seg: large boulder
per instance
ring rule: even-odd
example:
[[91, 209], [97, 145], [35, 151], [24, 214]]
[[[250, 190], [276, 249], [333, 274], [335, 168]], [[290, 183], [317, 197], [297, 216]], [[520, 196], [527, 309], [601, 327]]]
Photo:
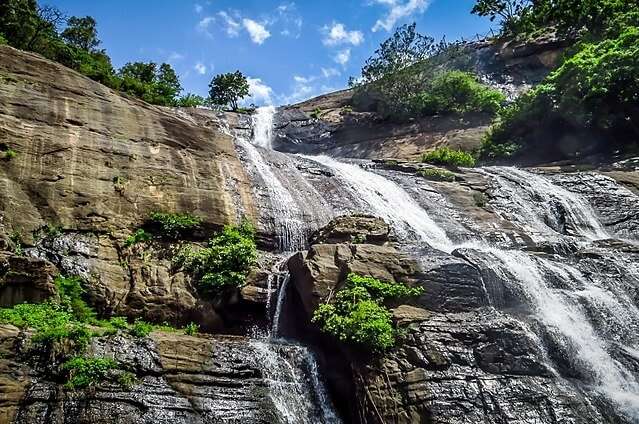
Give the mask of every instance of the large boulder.
[[370, 244], [383, 245], [389, 241], [390, 226], [382, 219], [374, 216], [366, 215], [346, 215], [334, 219], [325, 227], [319, 230], [311, 236], [310, 244], [337, 244], [341, 243]]

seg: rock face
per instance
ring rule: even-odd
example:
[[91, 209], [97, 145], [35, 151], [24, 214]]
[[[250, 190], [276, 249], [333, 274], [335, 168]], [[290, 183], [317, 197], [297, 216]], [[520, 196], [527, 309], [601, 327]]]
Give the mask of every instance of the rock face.
[[[274, 146], [281, 151], [314, 154], [322, 153], [342, 157], [377, 159], [389, 158], [415, 160], [426, 150], [444, 145], [471, 151], [479, 146], [482, 138], [492, 121], [492, 116], [485, 114], [468, 114], [461, 116], [438, 116], [416, 119], [408, 123], [384, 122], [372, 112], [377, 101], [372, 94], [365, 99], [358, 99], [356, 111], [352, 111], [354, 90], [343, 90], [306, 101], [281, 111], [277, 118], [278, 135]], [[452, 54], [445, 66], [471, 71], [479, 75], [487, 83], [500, 89], [512, 98], [542, 80], [559, 62], [563, 52], [571, 42], [556, 38], [554, 34], [548, 34], [537, 39], [525, 43], [509, 42], [475, 42], [465, 45], [458, 53]]]
[[16, 352], [15, 347], [25, 337], [12, 326], [2, 326], [0, 330], [0, 365], [3, 397], [0, 406], [0, 416], [4, 421], [24, 424], [45, 422], [84, 423], [135, 423], [148, 422], [171, 423], [272, 423], [280, 422], [264, 376], [264, 366], [246, 338], [236, 337], [207, 338], [154, 332], [151, 339], [133, 339], [119, 335], [95, 339], [89, 347], [85, 355], [112, 358], [136, 374], [137, 381], [129, 390], [112, 383], [101, 383], [91, 389], [75, 391], [64, 389], [58, 381], [47, 378], [46, 370], [27, 366], [29, 359]]
[[152, 106], [138, 100], [127, 98], [62, 66], [30, 53], [0, 45], [0, 137], [2, 145], [17, 152], [17, 156], [0, 167], [0, 239], [15, 235], [21, 242], [27, 255], [49, 261], [65, 274], [82, 276], [89, 284], [89, 293], [103, 312], [174, 322], [189, 319], [189, 315], [209, 314], [211, 308], [199, 304], [189, 279], [170, 271], [170, 258], [160, 258], [152, 252], [144, 255], [131, 254], [122, 247], [124, 239], [145, 221], [152, 212], [189, 212], [204, 219], [202, 238], [208, 237], [212, 230], [236, 221], [242, 216], [255, 222], [256, 214], [249, 180], [219, 116], [208, 112], [179, 112]]
[[[368, 423], [475, 423], [479, 422], [552, 423], [558, 422], [583, 423], [599, 422], [604, 420], [571, 384], [557, 377], [546, 364], [545, 354], [536, 340], [522, 323], [489, 307], [482, 276], [474, 266], [459, 254], [455, 257], [434, 251], [413, 252], [423, 260], [418, 263], [391, 245], [380, 246], [345, 242], [336, 244], [322, 244], [320, 239], [305, 255], [301, 253], [290, 259], [291, 280], [303, 304], [307, 322], [319, 304], [328, 299], [340, 288], [348, 273], [353, 272], [389, 281], [398, 281], [424, 287], [426, 293], [409, 305], [401, 305], [394, 310], [394, 319], [404, 331], [401, 344], [378, 361], [354, 365], [352, 378], [356, 386], [356, 396], [362, 416], [353, 419]], [[339, 361], [340, 355], [334, 352], [329, 340], [317, 345], [324, 348], [327, 361]], [[327, 227], [328, 233], [345, 219], [341, 218]], [[351, 216], [350, 220], [362, 220], [362, 226], [371, 218]]]

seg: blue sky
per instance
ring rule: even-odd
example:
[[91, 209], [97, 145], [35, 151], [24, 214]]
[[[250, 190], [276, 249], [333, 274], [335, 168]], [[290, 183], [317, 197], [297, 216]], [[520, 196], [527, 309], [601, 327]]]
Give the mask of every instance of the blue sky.
[[239, 69], [250, 78], [252, 97], [248, 102], [282, 104], [293, 103], [326, 92], [346, 87], [349, 76], [358, 76], [363, 63], [397, 26], [415, 21], [420, 32], [440, 38], [444, 35], [450, 40], [488, 32], [491, 26], [490, 21], [469, 14], [475, 0], [184, 0], [111, 0], [107, 1], [67, 0], [48, 0], [47, 4], [55, 5], [69, 15], [80, 16], [91, 15], [97, 19], [100, 38], [117, 68], [130, 61], [170, 62], [179, 74], [185, 91], [205, 95], [212, 75]]

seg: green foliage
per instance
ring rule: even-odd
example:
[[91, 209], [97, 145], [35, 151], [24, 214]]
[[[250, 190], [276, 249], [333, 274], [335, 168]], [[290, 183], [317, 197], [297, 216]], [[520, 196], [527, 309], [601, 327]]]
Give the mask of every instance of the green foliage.
[[91, 322], [95, 321], [96, 317], [95, 311], [87, 304], [83, 298], [85, 291], [82, 286], [80, 278], [76, 277], [68, 277], [58, 276], [54, 281], [57, 288], [60, 299], [60, 306], [68, 311], [77, 321], [84, 322]]
[[72, 390], [87, 388], [108, 380], [113, 370], [119, 369], [117, 362], [109, 358], [95, 358], [75, 357], [64, 363], [63, 369], [68, 372], [69, 378], [65, 387]]
[[128, 182], [126, 178], [121, 176], [117, 176], [113, 178], [113, 180], [114, 190], [122, 195], [125, 192]]
[[473, 8], [471, 12], [480, 16], [489, 17], [491, 21], [499, 20], [504, 34], [516, 34], [522, 31], [523, 16], [529, 12], [531, 4], [530, 0], [477, 0], [476, 4]]
[[128, 63], [117, 73], [121, 80], [119, 88], [122, 91], [140, 98], [148, 103], [165, 106], [173, 106], [177, 105], [177, 97], [182, 90], [182, 88], [177, 75], [170, 64], [164, 63], [158, 67], [156, 63], [152, 62], [147, 63], [139, 62]]
[[474, 167], [476, 163], [475, 158], [470, 153], [458, 150], [451, 149], [447, 147], [442, 147], [426, 153], [422, 157], [422, 162], [437, 165], [459, 167]]
[[460, 71], [448, 71], [437, 75], [428, 85], [426, 89], [414, 97], [414, 110], [420, 111], [422, 115], [430, 115], [450, 113], [485, 112], [493, 114], [497, 112], [506, 98], [500, 91], [480, 83], [475, 76], [469, 73]]
[[177, 100], [176, 106], [180, 107], [191, 108], [202, 106], [205, 106], [207, 102], [205, 98], [196, 94], [188, 93]]
[[47, 237], [54, 238], [60, 236], [62, 233], [62, 228], [60, 225], [48, 222], [44, 228], [44, 232]]
[[123, 388], [127, 390], [129, 390], [137, 383], [137, 379], [136, 375], [130, 372], [126, 371], [119, 373], [117, 377], [117, 383]]
[[315, 108], [310, 114], [310, 117], [314, 119], [320, 119], [322, 112], [322, 110], [318, 107], [319, 108]]
[[94, 18], [88, 16], [84, 17], [70, 17], [67, 22], [67, 27], [61, 34], [61, 38], [67, 42], [71, 46], [87, 51], [91, 51], [100, 45], [100, 41], [97, 35], [97, 24]]
[[138, 229], [135, 233], [131, 235], [125, 240], [124, 245], [125, 248], [129, 248], [137, 244], [141, 243], [145, 243], [151, 240], [151, 235], [143, 229]]
[[0, 33], [0, 45], [4, 45], [8, 44], [8, 42], [6, 38], [5, 38], [3, 34]]
[[19, 231], [15, 231], [10, 235], [10, 239], [13, 244], [13, 253], [18, 256], [22, 256], [24, 254], [23, 247], [22, 239], [22, 235]]
[[215, 235], [209, 242], [206, 248], [195, 249], [188, 247], [181, 250], [173, 261], [179, 267], [194, 274], [199, 283], [199, 289], [206, 294], [213, 295], [226, 288], [235, 288], [243, 286], [247, 276], [257, 257], [255, 239], [255, 230], [249, 223], [245, 222], [239, 226], [226, 226], [223, 231]]
[[9, 148], [3, 152], [3, 159], [7, 161], [10, 161], [16, 157], [17, 157], [17, 152]]
[[150, 219], [151, 223], [159, 227], [160, 230], [163, 237], [171, 239], [179, 239], [199, 228], [202, 221], [200, 218], [187, 213], [166, 213], [156, 212], [151, 214]]
[[455, 182], [455, 174], [449, 171], [441, 169], [432, 169], [422, 169], [417, 172], [417, 176], [418, 175], [428, 180], [434, 181]]
[[482, 207], [482, 208], [486, 206], [488, 202], [488, 200], [486, 196], [483, 192], [475, 192], [473, 195], [473, 199], [476, 206], [478, 207]]
[[238, 70], [238, 71], [231, 73], [220, 74], [214, 77], [209, 86], [210, 90], [209, 94], [211, 104], [224, 107], [229, 106], [235, 111], [238, 109], [238, 101], [249, 95], [249, 86], [247, 78]]
[[200, 329], [200, 326], [192, 322], [185, 327], [184, 331], [186, 335], [194, 336], [198, 334]]
[[[0, 3], [0, 32], [11, 46], [21, 49], [36, 52], [51, 60], [59, 62], [111, 88], [125, 92], [153, 104], [172, 106], [177, 104], [177, 96], [182, 90], [176, 73], [169, 64], [163, 64], [158, 67], [155, 63], [141, 63], [127, 64], [116, 74], [108, 54], [103, 50], [96, 50], [100, 43], [97, 32], [97, 23], [93, 17], [72, 17], [67, 20], [65, 14], [52, 6], [39, 6], [37, 0], [5, 0]], [[153, 78], [147, 78], [147, 69], [152, 69]], [[60, 31], [66, 22], [65, 30]]]
[[[632, 149], [639, 141], [639, 27], [631, 27], [626, 29], [617, 37], [598, 42], [581, 44], [577, 53], [565, 61], [562, 66], [548, 76], [544, 82], [523, 96], [502, 112], [482, 148], [482, 156], [488, 159], [503, 151], [514, 151], [513, 142], [518, 146], [518, 152], [523, 155], [541, 151], [554, 158], [581, 152], [598, 151], [610, 152], [616, 150]], [[571, 135], [580, 138], [580, 143], [568, 150], [555, 141]]]
[[388, 39], [384, 41], [369, 59], [365, 63], [362, 69], [361, 77], [356, 80], [351, 78], [350, 85], [365, 84], [377, 81], [388, 76], [404, 69], [419, 61], [423, 60], [432, 54], [435, 49], [434, 39], [420, 34], [416, 30], [416, 23], [409, 25], [404, 25], [396, 29], [393, 35]]
[[129, 330], [129, 333], [135, 337], [144, 338], [148, 336], [154, 330], [154, 326], [142, 320], [137, 319]]
[[45, 303], [41, 304], [21, 304], [17, 305], [12, 308], [0, 309], [0, 322], [6, 324], [10, 324], [23, 329], [30, 328], [34, 329], [35, 333], [31, 339], [35, 343], [48, 344], [66, 339], [72, 341], [78, 350], [84, 348], [90, 339], [91, 335], [90, 331], [84, 324], [77, 321], [73, 315], [64, 308], [57, 304], [53, 303]]
[[385, 352], [395, 346], [397, 333], [393, 325], [390, 312], [384, 305], [385, 301], [413, 296], [420, 296], [424, 291], [420, 288], [410, 288], [402, 284], [397, 283], [383, 282], [374, 278], [350, 274], [343, 289], [337, 293], [333, 302], [320, 305], [313, 315], [313, 322], [318, 324], [323, 332], [333, 335], [341, 341], [377, 353]]

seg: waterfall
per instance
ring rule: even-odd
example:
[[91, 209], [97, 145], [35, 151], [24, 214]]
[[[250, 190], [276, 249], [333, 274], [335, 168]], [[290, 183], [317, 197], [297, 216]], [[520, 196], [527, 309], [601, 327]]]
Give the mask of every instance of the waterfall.
[[[341, 422], [337, 416], [320, 378], [316, 359], [308, 348], [279, 338], [279, 329], [287, 293], [290, 275], [286, 266], [288, 256], [275, 265], [267, 280], [268, 292], [266, 312], [270, 322], [267, 334], [260, 338], [251, 340], [250, 344], [268, 387], [268, 396], [276, 411], [280, 424], [337, 424]], [[236, 137], [237, 144], [245, 153], [246, 157], [260, 178], [271, 207], [271, 217], [274, 223], [274, 231], [278, 239], [278, 247], [283, 252], [294, 252], [305, 248], [307, 235], [310, 224], [307, 217], [292, 193], [290, 185], [284, 183], [277, 175], [277, 169], [265, 158], [277, 154], [272, 149], [275, 107], [269, 106], [258, 108], [253, 118], [253, 138], [251, 142], [241, 137]], [[312, 212], [324, 218], [330, 213], [315, 210]], [[314, 189], [304, 179], [303, 183], [312, 195]], [[273, 291], [277, 293], [275, 301], [272, 300]]]
[[[480, 265], [493, 269], [505, 284], [514, 285], [523, 296], [521, 300], [531, 308], [534, 319], [541, 324], [547, 333], [535, 339], [540, 341], [549, 336], [571, 353], [570, 365], [585, 376], [587, 386], [605, 396], [634, 420], [639, 420], [639, 385], [633, 373], [608, 352], [613, 347], [592, 323], [580, 303], [587, 297], [607, 304], [606, 319], [614, 320], [615, 312], [632, 305], [632, 301], [625, 302], [609, 292], [607, 288], [597, 286], [569, 265], [536, 257], [532, 254], [493, 247], [477, 239], [458, 246], [452, 243], [444, 231], [414, 199], [401, 186], [374, 172], [324, 156], [309, 158], [333, 170], [352, 191], [356, 192], [367, 206], [367, 211], [388, 220], [400, 237], [417, 239], [443, 251], [450, 252], [458, 248], [474, 249], [489, 258]], [[548, 209], [560, 209], [559, 213], [564, 215], [563, 225], [570, 227], [575, 236], [593, 240], [609, 237], [590, 206], [578, 195], [556, 186], [541, 176], [513, 168], [490, 168], [484, 171], [486, 175], [497, 177], [509, 187], [508, 195], [516, 206], [510, 208], [517, 217], [514, 221], [526, 224], [531, 220], [541, 234], [557, 233], [560, 222], [551, 230], [547, 224], [551, 218]], [[549, 281], [551, 276], [561, 282], [565, 289], [554, 288]], [[636, 351], [633, 346], [624, 346], [626, 351]], [[517, 194], [523, 189], [527, 196]]]
[[406, 240], [414, 239], [426, 243], [435, 248], [448, 252], [452, 251], [452, 243], [448, 238], [445, 232], [409, 194], [397, 184], [376, 173], [364, 170], [359, 166], [338, 161], [326, 156], [307, 157], [335, 171], [337, 175], [346, 182], [348, 187], [366, 204], [367, 208], [365, 212], [374, 214], [386, 220], [401, 239]]
[[275, 106], [265, 106], [257, 109], [255, 114], [253, 117], [254, 144], [265, 149], [272, 149], [272, 143], [274, 123], [274, 118], [276, 111]]
[[568, 234], [592, 240], [608, 239], [610, 235], [598, 220], [596, 214], [588, 203], [580, 196], [554, 184], [541, 175], [511, 167], [490, 167], [483, 169], [482, 173], [499, 181], [496, 195], [508, 203], [508, 208], [511, 212], [507, 218], [544, 235], [567, 232]]

